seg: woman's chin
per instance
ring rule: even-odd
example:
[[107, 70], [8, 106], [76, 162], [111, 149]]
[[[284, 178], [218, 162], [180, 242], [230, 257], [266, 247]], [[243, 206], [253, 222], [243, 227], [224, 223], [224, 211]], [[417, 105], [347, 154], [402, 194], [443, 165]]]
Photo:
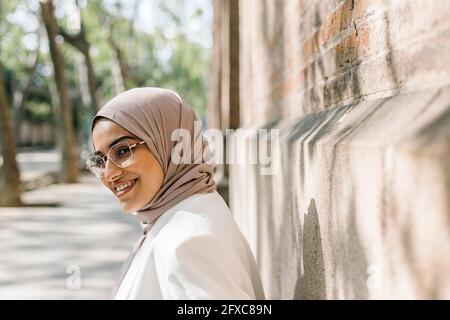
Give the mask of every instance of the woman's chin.
[[137, 199], [136, 201], [136, 197], [125, 198], [119, 199], [120, 205], [123, 212], [127, 214], [137, 214], [135, 213], [145, 207], [145, 205], [152, 201], [156, 192], [153, 193], [146, 197], [146, 199], [151, 199], [149, 200], [142, 201], [142, 199]]

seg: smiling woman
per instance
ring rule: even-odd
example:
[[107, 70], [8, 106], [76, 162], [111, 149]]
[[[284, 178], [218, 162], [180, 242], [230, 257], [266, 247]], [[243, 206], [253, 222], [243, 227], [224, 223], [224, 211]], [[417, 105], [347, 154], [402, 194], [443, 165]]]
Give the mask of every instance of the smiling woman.
[[[114, 299], [264, 299], [264, 293], [255, 261], [248, 244], [234, 220], [228, 206], [216, 190], [213, 178], [213, 166], [207, 162], [208, 144], [204, 135], [194, 135], [194, 123], [199, 120], [192, 108], [173, 91], [159, 88], [138, 88], [124, 92], [107, 103], [92, 120], [92, 136], [95, 153], [88, 160], [87, 166], [118, 199], [124, 212], [136, 214], [144, 229], [144, 234], [124, 264], [112, 293]], [[173, 133], [182, 128], [192, 135], [190, 152], [192, 162], [180, 163], [173, 161], [172, 152], [182, 141], [171, 139]], [[202, 151], [197, 154], [195, 146], [200, 143]]]
[[[118, 197], [123, 210], [125, 212], [131, 213], [137, 211], [150, 201], [160, 188], [163, 182], [164, 174], [161, 166], [150, 151], [145, 145], [135, 149], [135, 152], [132, 147], [139, 147], [144, 141], [138, 142], [140, 139], [114, 122], [106, 118], [102, 117], [96, 123], [92, 133], [96, 154], [89, 159], [88, 167], [101, 178], [102, 183], [114, 193]], [[107, 156], [100, 156], [103, 154]]]

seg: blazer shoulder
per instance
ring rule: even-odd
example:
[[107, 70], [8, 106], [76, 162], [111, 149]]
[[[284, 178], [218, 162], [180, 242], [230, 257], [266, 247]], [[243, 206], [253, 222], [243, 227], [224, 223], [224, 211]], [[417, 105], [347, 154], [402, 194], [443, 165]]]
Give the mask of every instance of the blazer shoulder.
[[178, 243], [190, 237], [194, 237], [198, 234], [204, 233], [208, 233], [211, 231], [210, 224], [211, 222], [199, 213], [182, 209], [178, 209], [162, 228], [155, 239], [155, 245], [161, 243], [165, 243], [165, 245]]
[[161, 247], [177, 246], [189, 239], [208, 235], [223, 241], [231, 241], [230, 237], [236, 234], [237, 228], [230, 210], [224, 201], [218, 193], [209, 193], [207, 194], [197, 195], [186, 201], [170, 213], [170, 218], [165, 221], [163, 226], [155, 239], [155, 247]]

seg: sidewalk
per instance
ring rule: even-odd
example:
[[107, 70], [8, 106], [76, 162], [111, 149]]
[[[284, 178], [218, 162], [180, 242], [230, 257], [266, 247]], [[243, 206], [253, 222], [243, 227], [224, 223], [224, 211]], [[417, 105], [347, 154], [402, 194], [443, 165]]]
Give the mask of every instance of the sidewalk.
[[[124, 260], [141, 234], [141, 229], [136, 219], [121, 212], [119, 205], [113, 194], [109, 191], [93, 176], [82, 176], [79, 184], [56, 184], [22, 194], [23, 200], [29, 206], [21, 208], [0, 208], [0, 299], [107, 299], [115, 278]], [[81, 282], [79, 289], [73, 288], [77, 284], [75, 279], [79, 273]]]

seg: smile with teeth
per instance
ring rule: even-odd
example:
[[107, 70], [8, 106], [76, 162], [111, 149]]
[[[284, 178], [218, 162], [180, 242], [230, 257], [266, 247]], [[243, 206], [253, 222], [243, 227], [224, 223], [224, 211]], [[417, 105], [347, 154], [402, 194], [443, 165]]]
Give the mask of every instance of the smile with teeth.
[[137, 180], [138, 179], [135, 179], [128, 182], [122, 184], [114, 188], [114, 191], [115, 189], [117, 195], [120, 195], [125, 193], [132, 189], [132, 188], [135, 184]]

